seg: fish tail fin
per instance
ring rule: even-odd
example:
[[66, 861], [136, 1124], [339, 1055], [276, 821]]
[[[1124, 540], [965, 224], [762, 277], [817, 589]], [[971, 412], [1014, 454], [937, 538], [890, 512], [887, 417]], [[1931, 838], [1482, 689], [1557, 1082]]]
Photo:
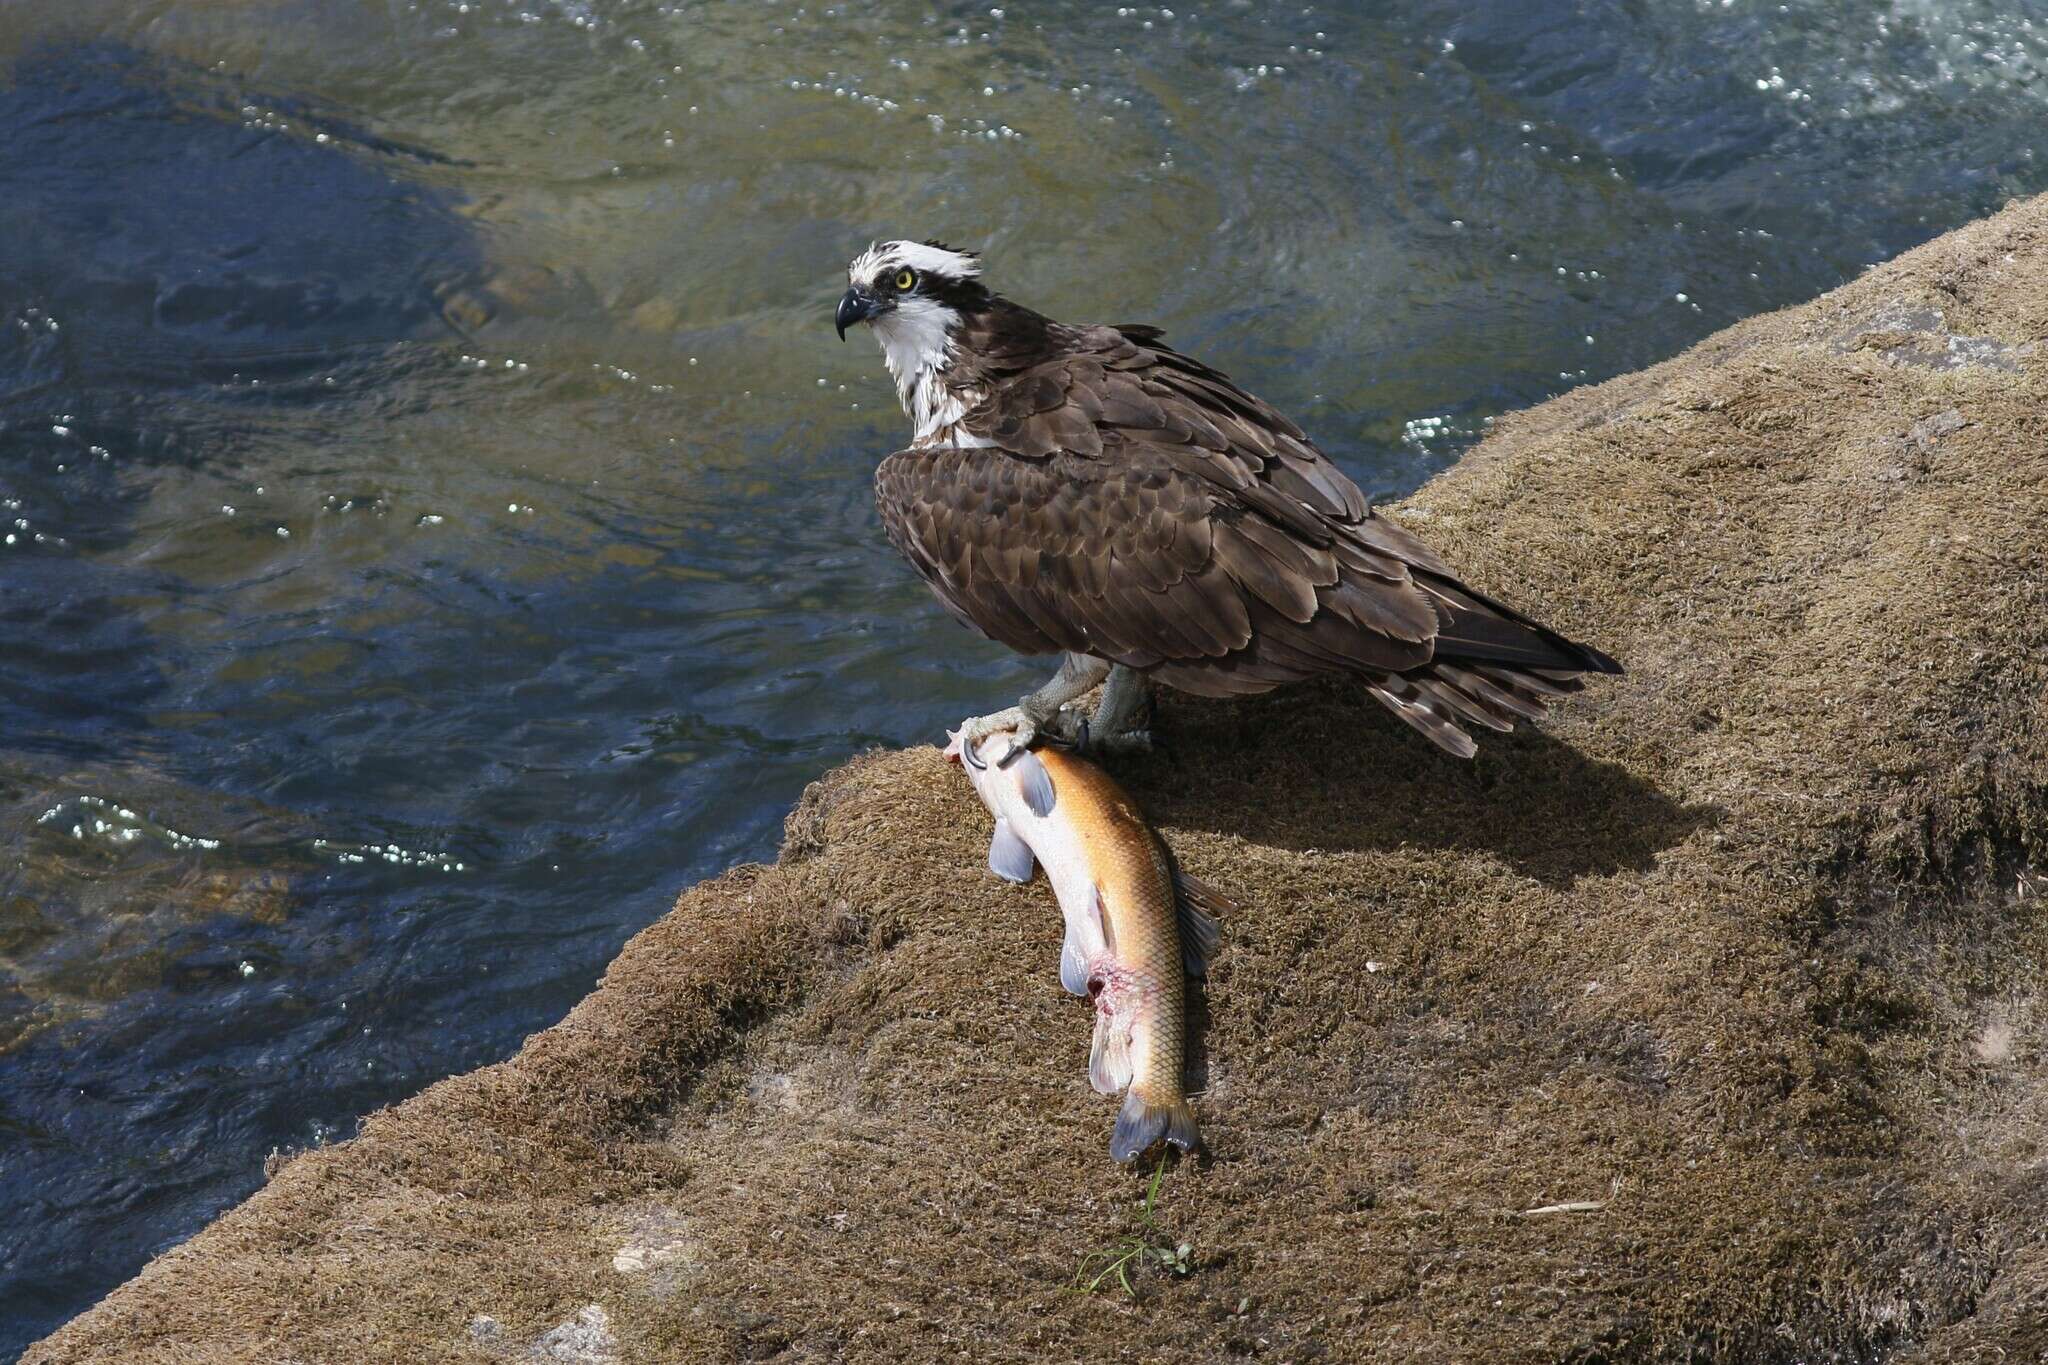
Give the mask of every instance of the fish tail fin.
[[1149, 1101], [1141, 1089], [1134, 1087], [1127, 1093], [1112, 1134], [1110, 1148], [1113, 1159], [1121, 1163], [1132, 1160], [1163, 1138], [1186, 1153], [1201, 1149], [1202, 1142], [1192, 1106], [1184, 1096], [1162, 1104]]
[[1094, 1089], [1103, 1095], [1114, 1095], [1130, 1084], [1135, 1073], [1131, 1053], [1131, 1031], [1128, 1019], [1103, 1009], [1098, 1005], [1092, 1042], [1090, 1062], [1090, 1079]]

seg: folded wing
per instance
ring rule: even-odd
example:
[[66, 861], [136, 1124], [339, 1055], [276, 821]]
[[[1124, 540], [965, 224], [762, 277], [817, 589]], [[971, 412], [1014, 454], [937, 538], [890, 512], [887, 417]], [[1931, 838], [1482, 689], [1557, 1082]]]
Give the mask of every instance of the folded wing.
[[1393, 712], [1454, 754], [1473, 752], [1465, 723], [1506, 730], [1587, 671], [1619, 671], [1614, 662], [1465, 587], [1424, 543], [1371, 510], [1361, 492], [1290, 421], [1216, 372], [1164, 346], [1146, 327], [1066, 329], [1038, 318], [1037, 327], [969, 341], [973, 382], [989, 395], [962, 420], [967, 435], [987, 445], [914, 447], [891, 456], [877, 469], [877, 502], [887, 534], [957, 618], [1021, 653], [1081, 652], [1138, 669], [1181, 689], [1205, 695], [1253, 694], [1296, 680], [1335, 674], [1359, 676]]

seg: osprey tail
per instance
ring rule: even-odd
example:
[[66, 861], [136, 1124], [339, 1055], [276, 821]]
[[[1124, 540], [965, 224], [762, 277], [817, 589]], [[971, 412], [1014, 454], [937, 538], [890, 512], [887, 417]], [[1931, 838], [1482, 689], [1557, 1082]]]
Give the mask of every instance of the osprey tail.
[[1600, 650], [1563, 637], [1509, 607], [1477, 593], [1454, 580], [1418, 571], [1414, 581], [1436, 600], [1440, 624], [1436, 636], [1436, 658], [1499, 666], [1513, 670], [1573, 674], [1589, 672], [1623, 674], [1622, 665]]
[[1477, 745], [1461, 726], [1468, 723], [1503, 732], [1512, 730], [1517, 719], [1540, 720], [1550, 698], [1579, 691], [1581, 673], [1622, 674], [1622, 666], [1603, 651], [1568, 639], [1447, 577], [1417, 570], [1413, 578], [1436, 602], [1440, 619], [1433, 660], [1424, 667], [1369, 684], [1369, 691], [1395, 714], [1455, 757], [1472, 757]]

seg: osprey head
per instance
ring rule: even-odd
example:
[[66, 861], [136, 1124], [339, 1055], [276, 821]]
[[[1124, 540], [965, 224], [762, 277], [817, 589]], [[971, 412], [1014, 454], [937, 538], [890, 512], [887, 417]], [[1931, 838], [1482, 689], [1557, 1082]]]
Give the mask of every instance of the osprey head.
[[976, 255], [932, 242], [891, 241], [874, 244], [849, 264], [849, 288], [836, 309], [835, 325], [843, 341], [847, 326], [863, 322], [871, 325], [905, 411], [913, 420], [918, 440], [933, 439], [958, 420], [974, 396], [952, 389], [955, 331], [965, 314], [982, 312], [992, 307], [993, 297], [979, 282], [980, 265]]
[[987, 300], [987, 292], [978, 282], [980, 263], [975, 253], [957, 250], [936, 242], [898, 241], [876, 242], [848, 264], [849, 287], [836, 309], [835, 326], [843, 341], [848, 326], [863, 322], [871, 323], [888, 352], [897, 352], [900, 340], [943, 335], [960, 313]]

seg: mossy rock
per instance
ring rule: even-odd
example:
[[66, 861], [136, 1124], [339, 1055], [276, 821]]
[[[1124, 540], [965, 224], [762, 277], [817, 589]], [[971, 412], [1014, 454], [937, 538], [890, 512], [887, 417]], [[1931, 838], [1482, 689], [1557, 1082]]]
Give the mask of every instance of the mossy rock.
[[1676, 360], [1518, 414], [1395, 514], [1479, 586], [1622, 658], [1631, 670], [1567, 703], [1546, 732], [1491, 740], [1471, 765], [1441, 758], [1352, 689], [1331, 685], [1231, 705], [1166, 698], [1158, 754], [1119, 770], [1191, 869], [1240, 900], [1197, 1017], [1206, 1157], [1168, 1169], [1155, 1212], [1191, 1269], [1140, 1272], [1137, 1299], [1069, 1291], [1081, 1257], [1130, 1233], [1147, 1176], [1107, 1161], [1110, 1107], [1086, 1086], [1087, 1008], [1057, 987], [1058, 918], [1045, 886], [1010, 888], [983, 872], [988, 817], [935, 749], [867, 755], [820, 781], [791, 817], [784, 859], [699, 885], [623, 951], [598, 991], [507, 1063], [453, 1079], [367, 1121], [359, 1139], [283, 1162], [267, 1188], [29, 1353], [29, 1361], [513, 1359], [572, 1340], [585, 1359], [1739, 1360], [2039, 1358], [2048, 1306], [2043, 866], [2048, 848], [2048, 356], [2048, 200], [2034, 200], [1933, 242], [1808, 305], [1732, 327]]

